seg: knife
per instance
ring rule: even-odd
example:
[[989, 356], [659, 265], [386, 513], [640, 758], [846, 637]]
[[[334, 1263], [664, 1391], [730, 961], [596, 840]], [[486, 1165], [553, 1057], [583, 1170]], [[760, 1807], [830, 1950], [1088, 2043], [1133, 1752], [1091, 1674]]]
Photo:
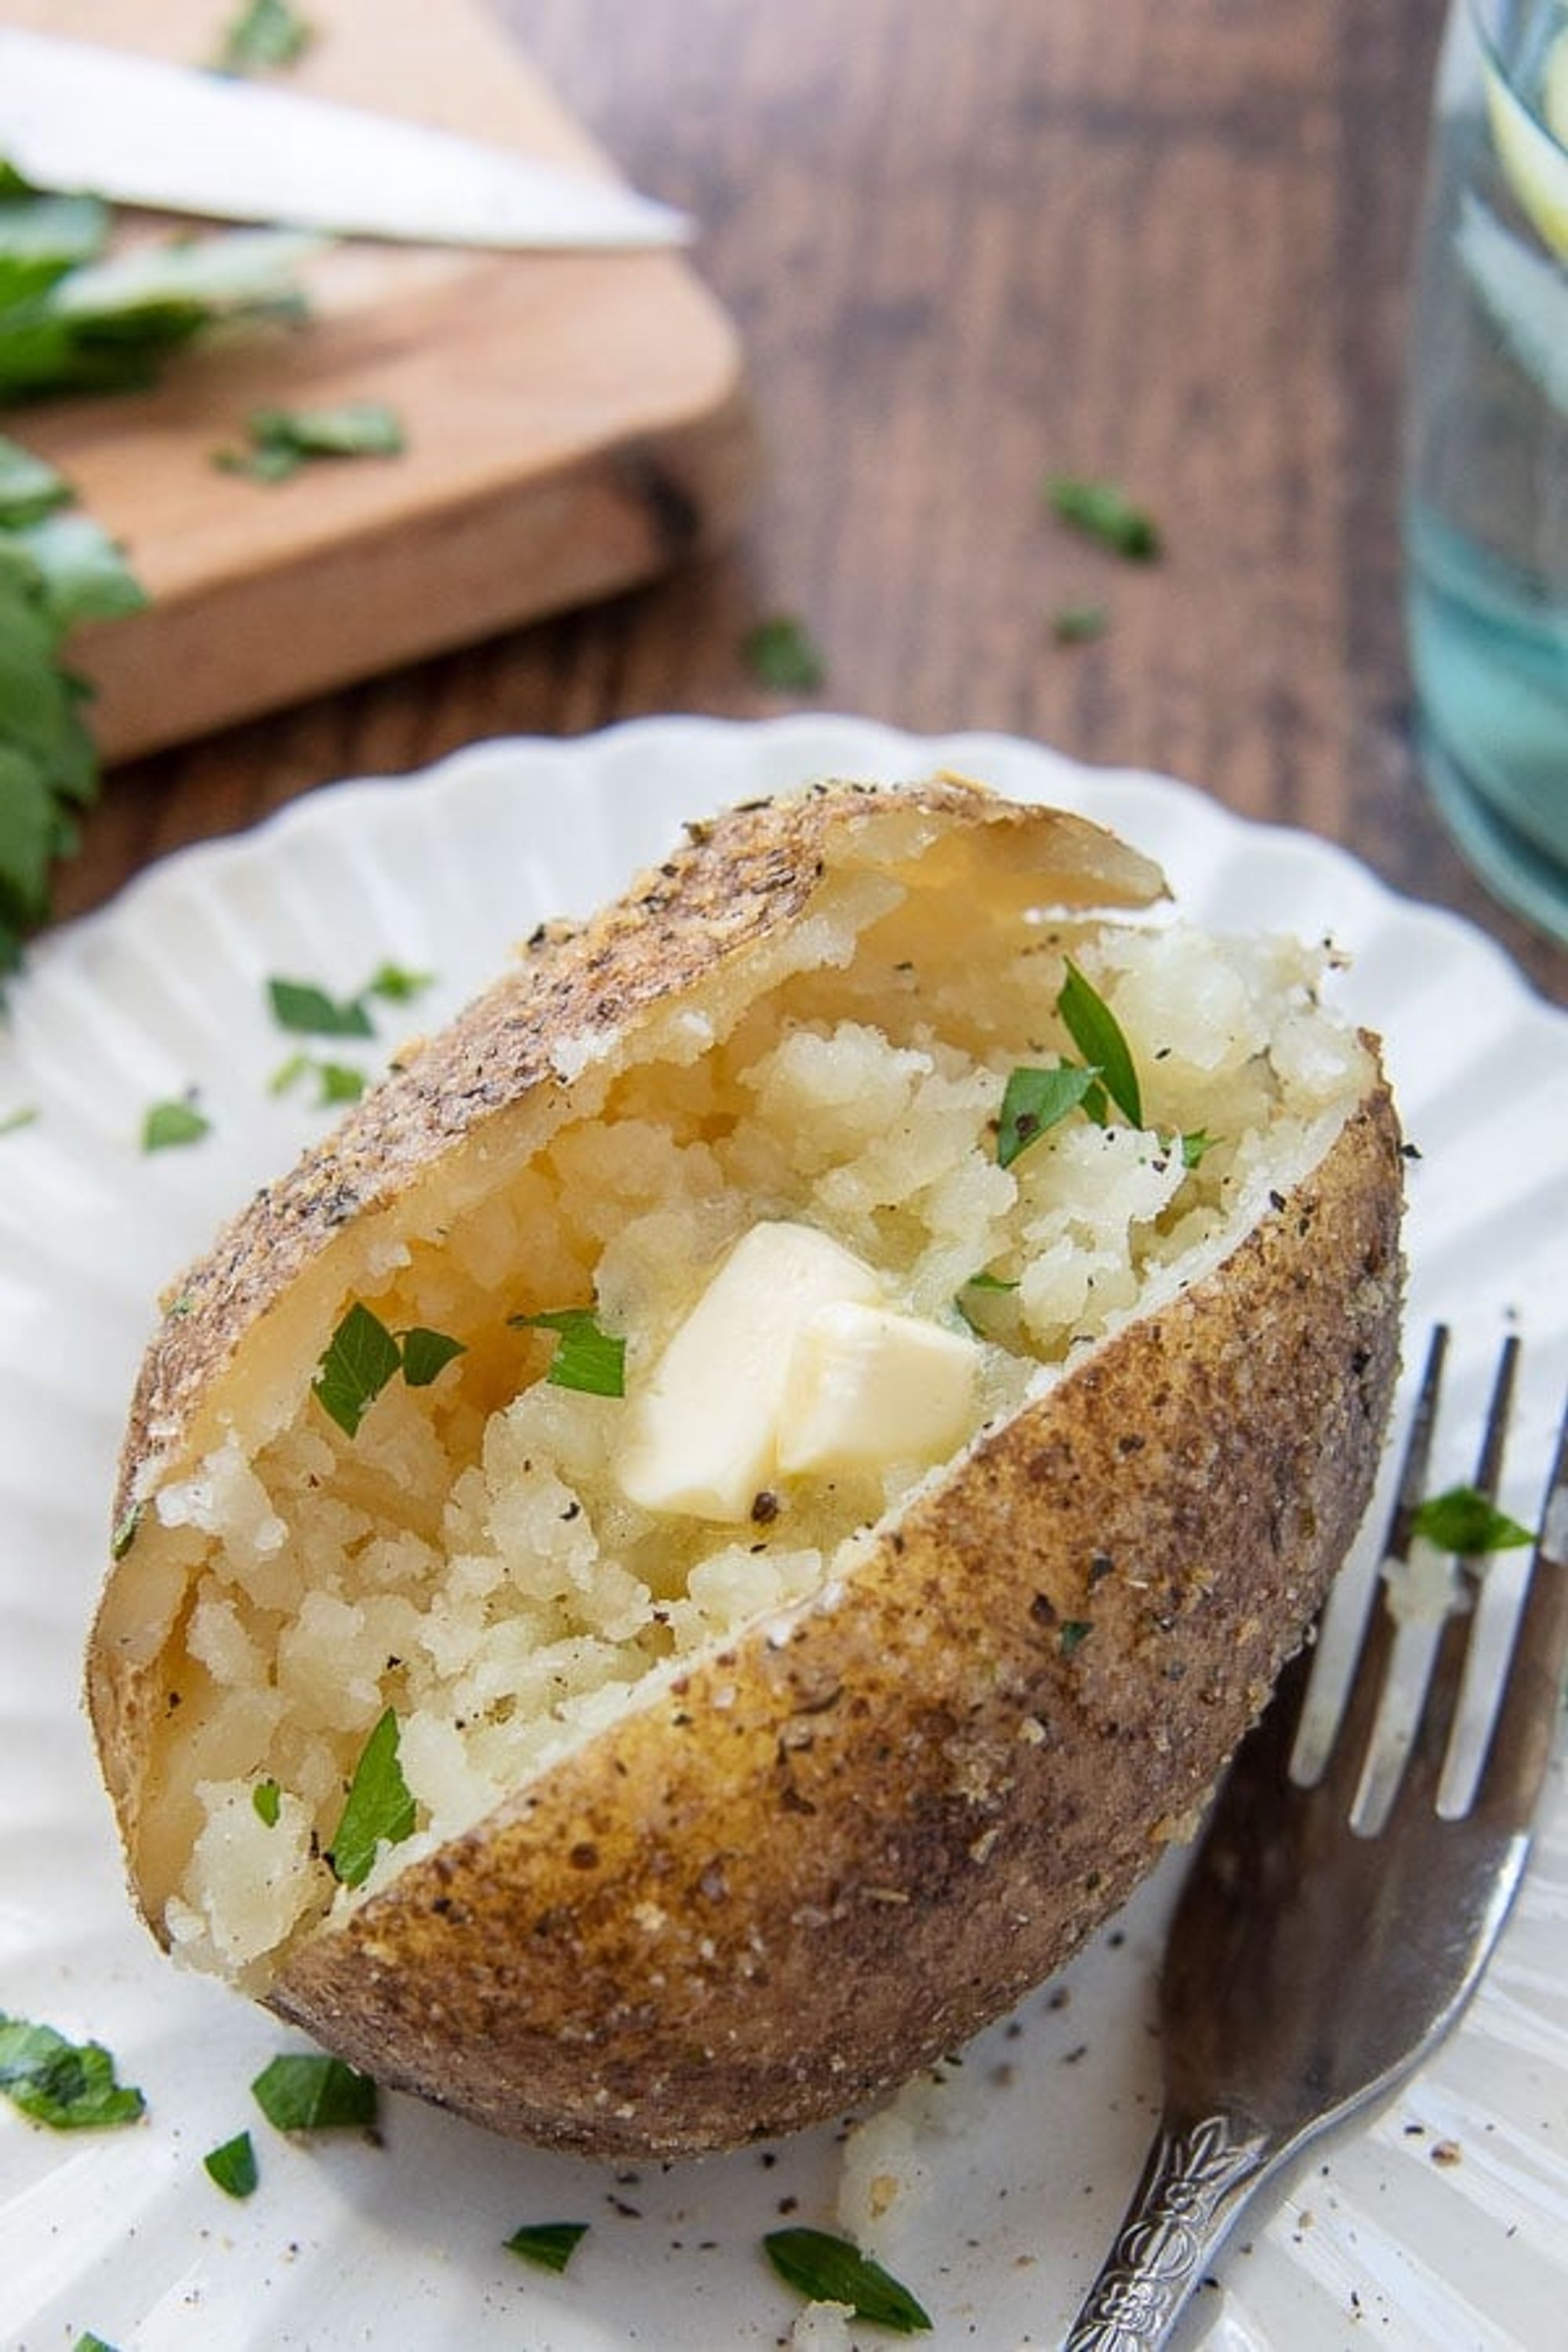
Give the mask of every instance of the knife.
[[534, 248], [644, 247], [681, 243], [691, 232], [686, 217], [617, 184], [412, 122], [61, 37], [0, 26], [0, 157], [41, 189], [90, 192], [119, 202], [184, 214], [407, 241]]

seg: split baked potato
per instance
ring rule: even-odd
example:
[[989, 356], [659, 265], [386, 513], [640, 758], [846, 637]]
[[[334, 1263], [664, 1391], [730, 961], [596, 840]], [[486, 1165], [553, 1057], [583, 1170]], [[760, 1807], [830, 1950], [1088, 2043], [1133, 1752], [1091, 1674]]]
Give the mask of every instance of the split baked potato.
[[233, 1223], [168, 1299], [131, 1412], [110, 1568], [89, 1647], [88, 1698], [140, 1908], [165, 1947], [238, 1984], [355, 2063], [506, 2132], [588, 2152], [710, 2150], [825, 2118], [947, 2052], [1056, 1968], [1182, 1833], [1306, 1627], [1366, 1503], [1394, 1378], [1399, 1300], [1400, 1139], [1374, 1045], [1322, 1008], [1323, 951], [1280, 940], [1214, 941], [1167, 918], [1158, 869], [1099, 827], [949, 777], [898, 790], [835, 783], [722, 814], [587, 925], [542, 925], [503, 980], [401, 1066]]

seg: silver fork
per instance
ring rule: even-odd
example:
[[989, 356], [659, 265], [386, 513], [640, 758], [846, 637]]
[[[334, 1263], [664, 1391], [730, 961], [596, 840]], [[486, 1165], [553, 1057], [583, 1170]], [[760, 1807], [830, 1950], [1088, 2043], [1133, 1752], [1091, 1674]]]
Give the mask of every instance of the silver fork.
[[[1347, 1696], [1317, 1780], [1309, 1787], [1290, 1776], [1312, 1656], [1305, 1650], [1287, 1667], [1268, 1709], [1233, 1761], [1177, 1904], [1159, 1987], [1165, 2087], [1161, 2124], [1117, 2240], [1065, 2341], [1063, 2352], [1156, 2352], [1244, 2205], [1320, 2134], [1384, 2095], [1452, 2028], [1485, 1969], [1527, 1864], [1531, 1820], [1549, 1760], [1568, 1648], [1568, 1411], [1564, 1413], [1525, 1596], [1479, 1775], [1464, 1812], [1453, 1815], [1445, 1760], [1460, 1705], [1474, 1606], [1453, 1608], [1442, 1625], [1424, 1702], [1394, 1731], [1392, 1763], [1386, 1752], [1388, 1666], [1399, 1636], [1390, 1608], [1375, 1603]], [[1434, 1335], [1401, 1468], [1384, 1553], [1405, 1561], [1426, 1476], [1447, 1334]], [[1501, 1351], [1474, 1485], [1495, 1501], [1515, 1377], [1517, 1341]], [[1462, 1601], [1473, 1603], [1485, 1562], [1457, 1560]]]

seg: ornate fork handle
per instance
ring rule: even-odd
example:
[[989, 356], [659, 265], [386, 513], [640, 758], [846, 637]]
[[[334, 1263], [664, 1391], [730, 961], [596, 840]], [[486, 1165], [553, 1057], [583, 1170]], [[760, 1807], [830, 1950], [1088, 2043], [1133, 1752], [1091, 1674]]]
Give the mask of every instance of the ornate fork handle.
[[1063, 2345], [1063, 2352], [1157, 2352], [1239, 2206], [1268, 2168], [1275, 2153], [1263, 2134], [1241, 2135], [1233, 2117], [1217, 2114], [1186, 2125], [1163, 2124], [1151, 2148], [1143, 2174], [1113, 2246]]

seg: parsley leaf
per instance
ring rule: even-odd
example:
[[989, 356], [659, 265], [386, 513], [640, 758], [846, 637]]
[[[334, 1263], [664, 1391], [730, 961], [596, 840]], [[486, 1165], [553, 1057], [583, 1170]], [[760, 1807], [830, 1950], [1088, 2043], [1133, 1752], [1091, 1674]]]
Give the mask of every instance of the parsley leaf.
[[590, 1308], [573, 1308], [510, 1316], [509, 1324], [514, 1328], [538, 1328], [561, 1335], [545, 1378], [548, 1384], [616, 1399], [625, 1395], [625, 1339], [604, 1333]]
[[763, 620], [747, 632], [742, 642], [742, 657], [757, 683], [774, 691], [799, 693], [814, 691], [825, 684], [827, 665], [803, 622], [792, 615], [777, 615]]
[[297, 2053], [276, 2056], [252, 2082], [251, 2092], [270, 2123], [280, 2131], [294, 2132], [372, 2126], [377, 2118], [378, 2093], [374, 2079], [325, 2054]]
[[559, 2222], [520, 2226], [504, 2242], [506, 2249], [535, 2265], [558, 2273], [564, 2271], [573, 2253], [588, 2229], [587, 2223]]
[[290, 5], [290, 0], [249, 0], [226, 26], [215, 62], [216, 70], [230, 76], [240, 77], [293, 65], [316, 38], [316, 28]]
[[1107, 608], [1101, 605], [1087, 606], [1063, 606], [1052, 616], [1052, 634], [1057, 643], [1064, 646], [1092, 642], [1103, 635], [1109, 625], [1110, 616]]
[[1131, 502], [1121, 489], [1109, 481], [1065, 476], [1050, 476], [1044, 486], [1047, 499], [1057, 518], [1131, 561], [1152, 561], [1162, 553], [1161, 533], [1152, 518]]
[[253, 1789], [252, 1799], [253, 1808], [258, 1818], [268, 1827], [275, 1826], [279, 1817], [281, 1792], [278, 1781], [270, 1777], [258, 1782]]
[[396, 456], [405, 448], [405, 435], [396, 414], [384, 403], [363, 401], [327, 408], [289, 410], [268, 408], [253, 412], [246, 423], [247, 447], [217, 451], [213, 461], [220, 469], [268, 484], [287, 480], [310, 460]]
[[1460, 1484], [1420, 1503], [1412, 1516], [1412, 1530], [1443, 1550], [1463, 1558], [1481, 1558], [1502, 1550], [1533, 1545], [1534, 1532], [1500, 1510], [1473, 1486]]
[[1074, 1042], [1103, 1081], [1107, 1092], [1133, 1128], [1143, 1124], [1140, 1087], [1126, 1038], [1107, 1003], [1068, 958], [1066, 964], [1067, 977], [1057, 999], [1057, 1010]]
[[289, 1091], [307, 1075], [314, 1078], [317, 1087], [313, 1107], [319, 1109], [335, 1107], [360, 1099], [368, 1082], [365, 1073], [356, 1066], [300, 1051], [290, 1057], [273, 1075], [268, 1083], [268, 1092], [276, 1097]]
[[22, 1106], [0, 1117], [0, 1136], [5, 1136], [17, 1132], [37, 1122], [40, 1115], [37, 1106]]
[[116, 2126], [134, 2122], [144, 2112], [145, 2101], [140, 2089], [118, 2084], [110, 2054], [99, 2043], [73, 2044], [50, 2027], [0, 2014], [0, 2091], [23, 2113], [58, 2130]]
[[142, 1132], [142, 1148], [144, 1153], [187, 1146], [200, 1140], [211, 1131], [211, 1121], [189, 1098], [176, 1098], [152, 1105], [145, 1114]]
[[327, 1859], [340, 1883], [350, 1887], [359, 1886], [369, 1874], [381, 1843], [397, 1843], [411, 1834], [416, 1825], [416, 1804], [403, 1776], [398, 1751], [398, 1722], [394, 1709], [386, 1708], [369, 1735], [355, 1769], [340, 1822]]
[[116, 2352], [116, 2348], [97, 2335], [88, 2331], [78, 2336], [72, 2348], [72, 2352]]
[[217, 2186], [232, 2198], [242, 2200], [250, 2196], [258, 2185], [258, 2170], [253, 2144], [248, 2131], [242, 2131], [232, 2138], [211, 2150], [203, 2159], [204, 2168]]
[[906, 2335], [931, 2330], [931, 2319], [913, 2296], [876, 2262], [860, 2252], [849, 2241], [816, 2228], [795, 2227], [772, 2232], [763, 2239], [764, 2250], [779, 2275], [808, 2298], [847, 2305], [857, 2316]]
[[1066, 1064], [1049, 1069], [1021, 1065], [1010, 1073], [1004, 1090], [995, 1156], [1001, 1167], [1008, 1167], [1023, 1151], [1084, 1102], [1098, 1082], [1098, 1071]]
[[466, 1343], [453, 1337], [422, 1327], [415, 1327], [402, 1335], [402, 1369], [406, 1384], [413, 1389], [430, 1385], [448, 1362], [466, 1352]]
[[321, 1359], [312, 1391], [323, 1408], [348, 1437], [354, 1438], [367, 1410], [402, 1367], [402, 1352], [396, 1338], [370, 1308], [356, 1301], [341, 1320]]
[[343, 1001], [335, 1000], [318, 984], [276, 976], [268, 981], [268, 994], [272, 1014], [279, 1026], [293, 1034], [370, 1039], [375, 1032], [362, 994]]
[[1092, 1630], [1091, 1623], [1086, 1621], [1065, 1620], [1059, 1628], [1058, 1647], [1062, 1657], [1070, 1657], [1089, 1636]]

